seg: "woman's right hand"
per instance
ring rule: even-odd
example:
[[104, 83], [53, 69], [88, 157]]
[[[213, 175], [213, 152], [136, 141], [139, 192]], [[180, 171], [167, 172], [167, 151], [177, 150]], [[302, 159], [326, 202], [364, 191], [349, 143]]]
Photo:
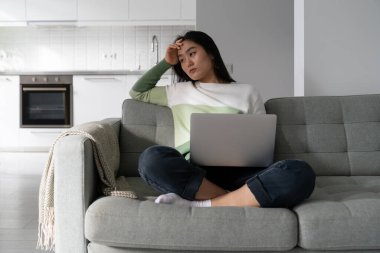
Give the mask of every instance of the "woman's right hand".
[[182, 39], [178, 39], [175, 43], [169, 45], [166, 50], [165, 60], [168, 64], [172, 65], [176, 65], [178, 62], [179, 61], [178, 56], [178, 51], [181, 47], [183, 43], [182, 44]]

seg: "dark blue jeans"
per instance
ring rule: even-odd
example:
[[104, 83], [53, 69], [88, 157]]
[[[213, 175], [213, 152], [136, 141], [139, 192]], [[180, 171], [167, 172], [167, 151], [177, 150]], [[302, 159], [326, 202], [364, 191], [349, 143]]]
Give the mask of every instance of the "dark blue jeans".
[[163, 146], [151, 146], [144, 151], [140, 156], [138, 169], [141, 176], [147, 183], [157, 190], [163, 193], [175, 193], [188, 200], [194, 200], [195, 196], [198, 191], [204, 177], [224, 189], [231, 191], [235, 190], [246, 184], [254, 195], [261, 207], [293, 207], [309, 197], [313, 191], [315, 184], [315, 174], [312, 168], [306, 162], [299, 160], [285, 160], [279, 161], [266, 168], [216, 167], [200, 167], [193, 164], [188, 161], [174, 148]]

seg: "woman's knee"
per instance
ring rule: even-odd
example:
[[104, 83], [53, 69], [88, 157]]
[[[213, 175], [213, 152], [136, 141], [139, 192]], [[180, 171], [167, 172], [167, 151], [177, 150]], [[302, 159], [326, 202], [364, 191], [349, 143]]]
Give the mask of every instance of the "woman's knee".
[[158, 190], [165, 193], [170, 192], [176, 193], [184, 197], [189, 199], [193, 198], [199, 185], [203, 178], [205, 173], [199, 168], [191, 164], [174, 148], [163, 146], [153, 146], [148, 148], [140, 155], [139, 162], [139, 172], [144, 181]]
[[[277, 162], [267, 169], [257, 175], [258, 179], [252, 178], [252, 185], [256, 187], [256, 191], [263, 196], [261, 198], [263, 202], [262, 206], [267, 207], [291, 207], [297, 205], [310, 196], [314, 189], [315, 183], [315, 174], [311, 166], [304, 161], [300, 160], [284, 160]], [[253, 182], [259, 179], [260, 184]], [[260, 186], [258, 190], [257, 184]]]
[[284, 160], [282, 166], [285, 170], [288, 178], [291, 183], [288, 186], [288, 190], [287, 194], [289, 194], [288, 198], [290, 206], [294, 206], [300, 203], [306, 199], [309, 198], [313, 191], [315, 186], [315, 182], [316, 176], [314, 171], [310, 165], [306, 162], [301, 160]]
[[151, 177], [155, 177], [161, 175], [162, 175], [164, 167], [162, 169], [163, 159], [168, 156], [167, 155], [168, 152], [173, 152], [170, 147], [156, 145], [147, 148], [140, 154], [138, 166], [138, 170], [141, 176], [145, 179], [148, 174]]

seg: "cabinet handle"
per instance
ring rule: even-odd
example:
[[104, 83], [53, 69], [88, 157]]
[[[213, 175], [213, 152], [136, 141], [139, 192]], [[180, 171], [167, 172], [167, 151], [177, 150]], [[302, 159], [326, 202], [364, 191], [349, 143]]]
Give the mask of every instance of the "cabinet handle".
[[0, 81], [3, 81], [9, 82], [13, 81], [9, 78], [7, 77], [5, 78], [0, 78]]
[[88, 77], [84, 78], [85, 80], [95, 82], [111, 81], [119, 81], [119, 79], [112, 77]]

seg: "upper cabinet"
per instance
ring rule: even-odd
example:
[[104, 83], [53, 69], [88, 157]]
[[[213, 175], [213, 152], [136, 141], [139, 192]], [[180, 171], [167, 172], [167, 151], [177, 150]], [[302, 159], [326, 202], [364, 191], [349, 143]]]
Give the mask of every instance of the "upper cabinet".
[[177, 20], [181, 19], [180, 6], [181, 8], [181, 1], [175, 0], [159, 0], [161, 1], [153, 0], [130, 0], [130, 19], [133, 20]]
[[25, 0], [1, 0], [0, 3], [0, 24], [9, 25], [16, 25], [20, 22], [25, 22], [26, 15], [25, 8]]
[[129, 4], [128, 0], [78, 0], [78, 21], [124, 21], [128, 20], [129, 16], [128, 17], [129, 9]]
[[77, 0], [26, 0], [26, 17], [27, 21], [77, 21]]
[[12, 23], [19, 23], [25, 25], [27, 22], [37, 24], [40, 22], [44, 24], [76, 24], [80, 26], [103, 25], [195, 25], [196, 0], [0, 0], [0, 26], [12, 25]]
[[196, 0], [181, 0], [181, 18], [185, 20], [194, 20], [195, 22], [196, 16]]
[[154, 22], [165, 24], [194, 25], [196, 16], [195, 14], [196, 8], [196, 0], [129, 0], [130, 4], [130, 21], [145, 22], [149, 23]]

